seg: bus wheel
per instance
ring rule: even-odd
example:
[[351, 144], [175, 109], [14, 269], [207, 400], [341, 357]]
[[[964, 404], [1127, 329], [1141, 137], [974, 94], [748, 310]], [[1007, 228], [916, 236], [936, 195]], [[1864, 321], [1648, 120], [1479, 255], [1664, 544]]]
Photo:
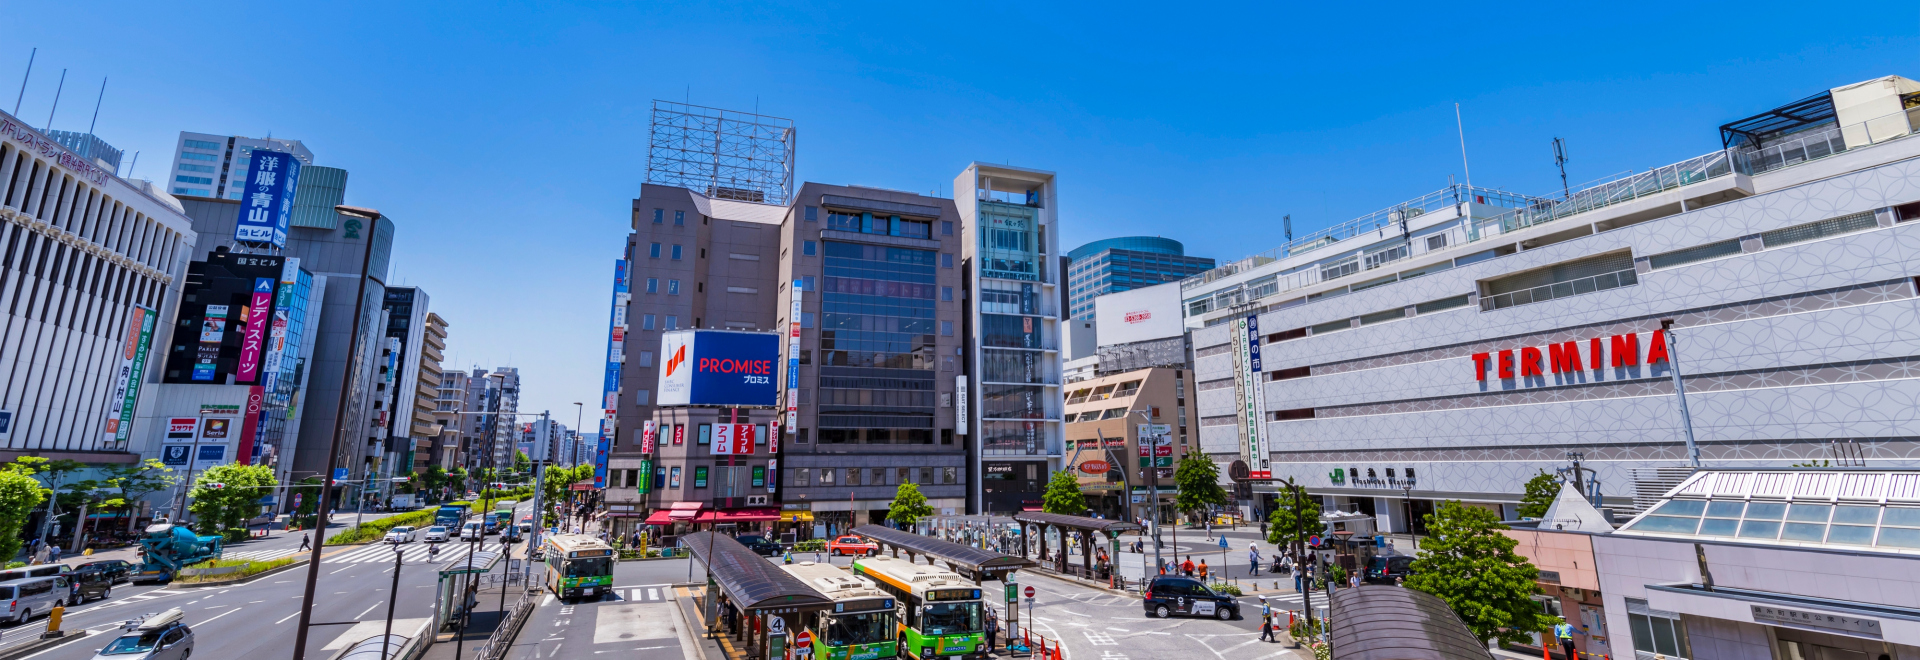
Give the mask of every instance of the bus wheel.
[[912, 657], [909, 652], [906, 636], [900, 635], [897, 642], [896, 657], [904, 658]]

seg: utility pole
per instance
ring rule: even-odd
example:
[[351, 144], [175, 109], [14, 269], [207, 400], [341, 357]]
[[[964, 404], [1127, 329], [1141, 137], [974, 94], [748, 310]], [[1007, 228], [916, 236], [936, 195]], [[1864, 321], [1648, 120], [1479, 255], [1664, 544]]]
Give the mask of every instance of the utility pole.
[[[523, 563], [523, 589], [530, 583], [532, 549], [538, 546], [544, 526], [544, 475], [547, 464], [551, 462], [551, 446], [540, 466], [535, 468], [536, 484], [533, 501], [533, 523], [527, 541], [526, 559]], [[543, 433], [552, 436], [552, 425], [548, 411], [541, 412]], [[511, 519], [507, 524], [514, 524]]]

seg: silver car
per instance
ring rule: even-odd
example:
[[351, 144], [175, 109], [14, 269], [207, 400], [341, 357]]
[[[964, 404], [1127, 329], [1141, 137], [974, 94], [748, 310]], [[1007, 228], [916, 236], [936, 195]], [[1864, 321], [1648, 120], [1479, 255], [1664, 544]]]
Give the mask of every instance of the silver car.
[[449, 532], [448, 527], [437, 525], [426, 529], [424, 535], [424, 541], [429, 543], [446, 542], [449, 540]]
[[191, 657], [194, 643], [194, 633], [183, 622], [184, 615], [181, 609], [176, 608], [127, 622], [121, 628], [122, 634], [111, 641], [94, 656], [95, 660], [186, 660]]
[[384, 538], [384, 542], [395, 543], [410, 543], [417, 540], [417, 528], [410, 526], [397, 526], [390, 529]]

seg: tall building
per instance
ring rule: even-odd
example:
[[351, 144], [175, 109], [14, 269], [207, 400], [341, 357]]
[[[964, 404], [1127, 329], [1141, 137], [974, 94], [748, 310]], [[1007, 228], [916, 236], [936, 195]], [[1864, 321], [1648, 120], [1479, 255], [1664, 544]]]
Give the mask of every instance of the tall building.
[[517, 368], [501, 367], [485, 373], [487, 385], [486, 431], [488, 445], [484, 451], [491, 461], [481, 466], [509, 470], [513, 466], [514, 454], [520, 440], [520, 430], [518, 404], [520, 393], [520, 380]]
[[8, 114], [0, 113], [0, 300], [7, 301], [0, 319], [0, 445], [9, 451], [101, 463], [130, 463], [159, 448], [151, 444], [158, 416], [152, 389], [159, 378], [164, 348], [172, 339], [175, 316], [197, 232], [177, 200], [140, 182], [125, 180]]
[[383, 445], [376, 470], [384, 489], [390, 493], [394, 478], [415, 474], [425, 467], [415, 463], [419, 450], [428, 446], [439, 431], [431, 414], [439, 380], [438, 349], [426, 356], [430, 297], [417, 287], [390, 287], [385, 290], [383, 301], [385, 343], [379, 379], [375, 386], [375, 434]]
[[413, 473], [422, 474], [437, 461], [438, 441], [450, 429], [437, 417], [440, 384], [444, 376], [442, 365], [446, 339], [448, 335], [446, 320], [430, 310], [425, 316], [418, 359], [417, 377], [413, 383], [414, 387], [412, 406], [412, 430], [411, 435], [414, 455], [411, 467]]
[[954, 180], [955, 201], [961, 222], [961, 257], [968, 305], [964, 319], [968, 420], [957, 432], [971, 439], [970, 512], [1011, 512], [1040, 506], [1044, 490], [1004, 489], [985, 497], [982, 474], [1012, 474], [1017, 484], [1043, 484], [1052, 472], [1063, 469], [1061, 440], [1062, 328], [1058, 289], [1062, 284], [1058, 245], [1058, 202], [1055, 175], [1050, 172], [973, 162]]
[[1180, 281], [1192, 275], [1210, 270], [1216, 266], [1215, 259], [1185, 256], [1184, 247], [1179, 241], [1161, 237], [1136, 236], [1103, 239], [1080, 246], [1066, 254], [1071, 263], [1067, 268], [1067, 290], [1069, 294], [1068, 318], [1085, 318], [1093, 312], [1093, 298], [1109, 293], [1126, 291], [1160, 283]]
[[170, 193], [177, 195], [239, 200], [242, 194], [253, 150], [261, 149], [292, 154], [304, 164], [311, 165], [315, 157], [300, 141], [270, 138], [253, 138], [196, 133], [182, 131], [176, 146], [176, 156], [166, 177]]
[[470, 399], [469, 388], [472, 383], [469, 373], [461, 370], [447, 370], [442, 373], [436, 392], [434, 415], [435, 422], [443, 429], [433, 444], [434, 463], [447, 471], [468, 465], [466, 458], [474, 443], [476, 433], [472, 432], [478, 421], [477, 416], [463, 414], [475, 409], [469, 407]]
[[[1177, 489], [1173, 477], [1174, 468], [1190, 449], [1185, 427], [1191, 373], [1183, 369], [1147, 368], [1096, 377], [1074, 383], [1067, 390], [1065, 421], [1068, 460], [1091, 510], [1112, 519], [1135, 520], [1153, 517], [1156, 495], [1162, 521], [1173, 519]], [[1028, 490], [1045, 484], [1020, 484], [1020, 474], [990, 473], [983, 487], [988, 493], [1000, 488]]]
[[[1438, 500], [1491, 508], [1511, 520], [1527, 479], [1580, 459], [1604, 508], [1637, 512], [1701, 466], [1717, 469], [1776, 468], [1811, 462], [1912, 470], [1920, 453], [1920, 382], [1902, 376], [1920, 354], [1920, 329], [1908, 321], [1920, 303], [1912, 270], [1920, 249], [1920, 83], [1893, 76], [1834, 89], [1718, 128], [1726, 147], [1562, 196], [1534, 198], [1457, 185], [1327, 229], [1179, 283], [1193, 349], [1201, 448], [1236, 475], [1270, 469], [1274, 478], [1292, 477], [1329, 503], [1379, 517], [1383, 529], [1417, 529]], [[1268, 509], [1271, 483], [1243, 477], [1249, 506]]]

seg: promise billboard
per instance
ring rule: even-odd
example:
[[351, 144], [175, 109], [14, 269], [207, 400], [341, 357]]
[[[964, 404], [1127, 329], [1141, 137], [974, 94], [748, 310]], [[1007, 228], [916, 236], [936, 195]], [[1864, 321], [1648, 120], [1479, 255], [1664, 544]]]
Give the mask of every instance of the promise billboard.
[[668, 406], [772, 407], [778, 404], [774, 375], [774, 365], [780, 354], [779, 335], [775, 333], [708, 330], [685, 330], [665, 333], [662, 338], [662, 367], [660, 371], [657, 405]]

